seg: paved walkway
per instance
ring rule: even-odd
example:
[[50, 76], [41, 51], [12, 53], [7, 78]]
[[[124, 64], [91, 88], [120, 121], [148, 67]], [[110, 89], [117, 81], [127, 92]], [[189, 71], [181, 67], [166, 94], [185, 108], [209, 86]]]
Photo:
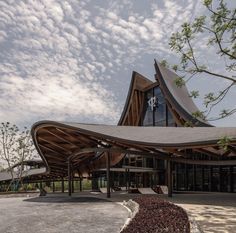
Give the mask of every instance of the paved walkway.
[[[173, 198], [168, 198], [167, 195], [154, 195], [158, 197], [166, 199], [170, 201], [183, 207], [189, 213], [193, 216], [203, 232], [206, 233], [236, 233], [236, 194], [230, 193], [202, 193], [196, 194], [190, 193], [192, 194], [173, 194]], [[119, 195], [113, 193], [111, 198], [115, 201], [118, 201], [131, 199], [140, 194], [135, 194]]]
[[36, 197], [27, 199], [22, 197], [6, 198], [0, 198], [0, 233], [29, 233], [33, 232], [42, 233], [62, 233], [66, 232], [73, 233], [92, 233], [96, 232], [107, 233], [119, 232], [128, 217], [128, 212], [124, 207], [119, 204], [94, 197], [74, 197], [70, 198], [65, 196], [54, 197], [49, 195], [48, 197]]
[[[49, 194], [47, 197], [24, 199], [26, 198], [0, 198], [0, 233], [11, 233], [15, 232], [24, 233], [35, 232], [44, 233], [77, 232], [81, 233], [104, 232], [118, 232], [125, 222], [128, 216], [127, 210], [117, 203], [134, 198], [141, 194], [128, 194], [125, 192], [116, 192], [111, 194], [111, 199], [108, 201], [105, 194], [97, 193], [92, 194], [88, 192], [74, 193], [70, 199], [66, 193]], [[204, 233], [236, 233], [236, 194], [218, 193], [207, 193], [205, 194], [174, 194], [172, 198], [168, 198], [166, 195], [154, 195], [158, 197], [166, 199], [179, 205], [186, 209], [195, 219]]]
[[177, 194], [172, 197], [174, 198], [166, 198], [169, 200], [181, 206], [189, 212], [193, 216], [200, 227], [204, 233], [236, 233], [236, 194], [218, 193], [211, 194]]

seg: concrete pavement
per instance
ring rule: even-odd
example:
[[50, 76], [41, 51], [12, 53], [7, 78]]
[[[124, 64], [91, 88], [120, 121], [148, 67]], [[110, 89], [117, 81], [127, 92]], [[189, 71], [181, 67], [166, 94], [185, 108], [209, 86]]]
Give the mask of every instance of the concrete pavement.
[[6, 198], [0, 198], [0, 233], [30, 233], [34, 232], [41, 233], [62, 233], [66, 232], [75, 233], [91, 233], [98, 232], [104, 233], [119, 232], [120, 229], [124, 224], [129, 214], [126, 208], [119, 204], [94, 197], [74, 197], [70, 198], [66, 196], [53, 197], [49, 195], [48, 197], [36, 197], [27, 199], [22, 197]]

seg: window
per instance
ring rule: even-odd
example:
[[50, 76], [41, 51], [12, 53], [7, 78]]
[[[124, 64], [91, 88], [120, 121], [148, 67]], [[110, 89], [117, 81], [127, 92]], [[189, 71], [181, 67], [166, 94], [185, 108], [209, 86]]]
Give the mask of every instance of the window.
[[153, 126], [153, 112], [151, 108], [148, 103], [148, 102], [153, 96], [153, 91], [152, 89], [147, 92], [146, 92], [145, 96], [144, 113], [143, 125], [146, 126]]
[[159, 87], [155, 87], [154, 90], [154, 96], [156, 97], [157, 101], [157, 105], [155, 109], [154, 118], [155, 126], [166, 126], [166, 105], [164, 97]]
[[169, 122], [168, 126], [175, 126], [175, 122], [173, 117], [171, 113], [166, 111], [168, 111], [165, 99], [158, 85], [145, 93], [145, 99], [143, 117], [143, 126], [167, 126], [168, 121]]
[[176, 125], [175, 122], [175, 121], [172, 114], [168, 108], [167, 106], [167, 124], [168, 126], [172, 126], [172, 127]]

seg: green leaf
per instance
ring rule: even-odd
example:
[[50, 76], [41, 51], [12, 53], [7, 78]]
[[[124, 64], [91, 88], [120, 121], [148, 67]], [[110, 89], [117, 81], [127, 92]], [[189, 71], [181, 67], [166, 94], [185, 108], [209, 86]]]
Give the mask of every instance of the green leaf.
[[212, 4], [212, 0], [204, 0], [203, 3], [204, 5], [208, 7]]
[[225, 136], [221, 138], [217, 143], [221, 149], [225, 150], [223, 151], [228, 151], [228, 148], [231, 142], [231, 138], [227, 136]]
[[167, 67], [168, 67], [168, 62], [167, 61], [163, 59], [160, 63], [162, 66]]
[[195, 111], [197, 112], [192, 112], [192, 116], [195, 118], [199, 118], [205, 120], [204, 112], [202, 111]]
[[199, 97], [199, 91], [198, 91], [192, 90], [194, 91], [191, 91], [189, 96], [193, 98], [195, 98]]
[[174, 82], [176, 86], [181, 88], [181, 87], [185, 85], [185, 80], [181, 77], [179, 77], [175, 79]]

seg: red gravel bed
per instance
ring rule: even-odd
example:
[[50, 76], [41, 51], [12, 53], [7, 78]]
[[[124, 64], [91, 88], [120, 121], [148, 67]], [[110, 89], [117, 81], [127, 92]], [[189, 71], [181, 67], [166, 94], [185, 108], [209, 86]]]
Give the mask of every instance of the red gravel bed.
[[164, 232], [169, 233], [190, 233], [190, 226], [187, 214], [182, 208], [169, 202], [164, 200], [157, 197], [149, 196], [143, 196], [134, 199], [139, 205], [139, 211], [132, 220], [129, 224], [121, 233], [160, 233]]

